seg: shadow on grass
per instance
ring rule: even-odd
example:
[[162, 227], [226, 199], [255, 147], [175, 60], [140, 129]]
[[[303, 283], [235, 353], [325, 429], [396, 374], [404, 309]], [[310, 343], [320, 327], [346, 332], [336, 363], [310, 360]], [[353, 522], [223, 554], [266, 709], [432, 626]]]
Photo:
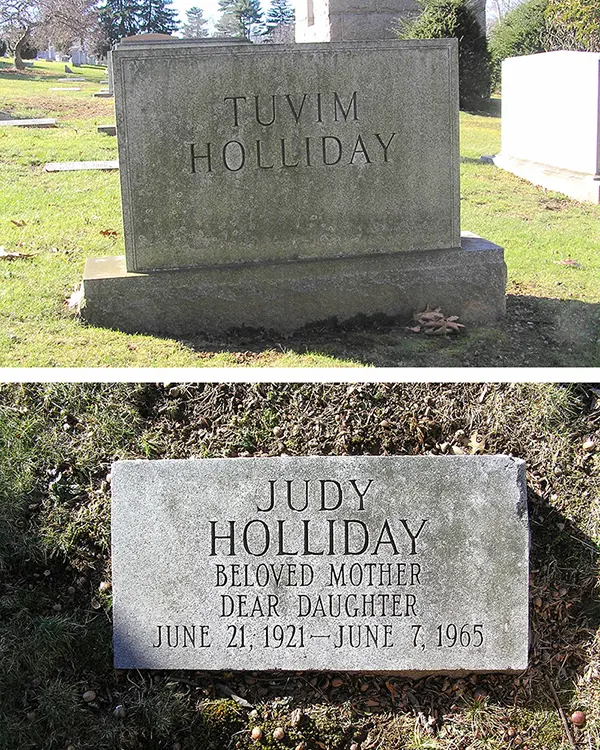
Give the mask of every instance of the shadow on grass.
[[465, 109], [464, 111], [469, 114], [484, 117], [501, 118], [501, 98], [491, 98], [483, 109]]
[[406, 328], [410, 321], [376, 317], [340, 323], [333, 321], [308, 326], [289, 336], [278, 335], [269, 331], [238, 330], [222, 336], [184, 337], [178, 340], [197, 352], [208, 353], [226, 352], [238, 355], [241, 364], [250, 364], [267, 350], [284, 351], [302, 355], [312, 353], [379, 367], [481, 366], [526, 367], [591, 367], [600, 365], [600, 304], [529, 296], [507, 295], [507, 312], [503, 319], [492, 325], [466, 329], [461, 335], [440, 337], [411, 333]]

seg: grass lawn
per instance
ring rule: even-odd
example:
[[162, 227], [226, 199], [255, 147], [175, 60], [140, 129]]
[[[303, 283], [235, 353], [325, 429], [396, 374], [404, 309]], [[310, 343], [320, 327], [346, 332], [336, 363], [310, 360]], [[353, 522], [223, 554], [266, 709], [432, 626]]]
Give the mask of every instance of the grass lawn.
[[[363, 750], [594, 750], [600, 746], [600, 391], [590, 387], [550, 385], [305, 384], [113, 385], [13, 385], [0, 385], [0, 748], [27, 750]], [[113, 670], [111, 645], [110, 466], [115, 459], [307, 455], [409, 455], [470, 452], [476, 444], [483, 453], [508, 453], [526, 460], [531, 538], [530, 573], [530, 667], [521, 674], [410, 677], [322, 672], [218, 672]], [[568, 720], [576, 709], [585, 712], [586, 726], [579, 730]], [[263, 728], [263, 740], [253, 743], [249, 734], [255, 725]], [[271, 739], [278, 725], [286, 731], [283, 743]], [[294, 728], [291, 715], [300, 709], [303, 721]], [[229, 697], [232, 692], [252, 705], [243, 707]]]
[[103, 160], [116, 159], [116, 139], [97, 133], [97, 125], [114, 123], [113, 100], [92, 98], [106, 70], [93, 66], [81, 66], [81, 91], [51, 91], [65, 75], [63, 64], [37, 62], [24, 73], [15, 73], [6, 57], [0, 61], [0, 112], [17, 117], [56, 117], [60, 127], [49, 129], [0, 128], [0, 244], [7, 253], [21, 253], [30, 257], [0, 260], [0, 365], [7, 366], [351, 366], [364, 365], [387, 366], [591, 366], [600, 364], [600, 206], [585, 205], [533, 186], [477, 159], [499, 150], [500, 118], [461, 113], [461, 226], [504, 246], [509, 277], [507, 317], [495, 326], [468, 330], [460, 337], [435, 341], [405, 331], [405, 321], [313, 326], [290, 337], [239, 334], [213, 338], [198, 336], [184, 339], [128, 334], [87, 326], [67, 311], [64, 301], [80, 282], [86, 257], [124, 253], [117, 172], [43, 173], [42, 166], [49, 161]]

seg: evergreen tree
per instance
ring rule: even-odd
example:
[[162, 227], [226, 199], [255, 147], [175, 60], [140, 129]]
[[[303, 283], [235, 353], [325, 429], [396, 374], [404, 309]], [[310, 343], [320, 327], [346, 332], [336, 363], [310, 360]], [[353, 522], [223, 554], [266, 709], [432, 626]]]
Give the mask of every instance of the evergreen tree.
[[534, 54], [545, 51], [544, 44], [547, 32], [546, 16], [545, 16], [548, 0], [528, 0], [504, 15], [502, 19], [492, 27], [488, 44], [491, 56], [492, 70], [492, 83], [495, 88], [501, 84], [501, 65], [503, 60], [509, 57]]
[[139, 0], [139, 7], [138, 15], [139, 23], [139, 31], [142, 33], [164, 33], [169, 34], [175, 31], [180, 27], [176, 17], [178, 12], [174, 9], [167, 6], [171, 5], [171, 0]]
[[139, 9], [137, 0], [105, 0], [105, 4], [100, 8], [99, 15], [99, 23], [103, 30], [110, 47], [114, 46], [117, 43], [124, 37], [133, 35], [139, 33], [139, 28], [138, 15]]
[[226, 37], [237, 37], [241, 36], [241, 29], [237, 19], [233, 14], [235, 4], [235, 0], [218, 0], [219, 10], [221, 14], [216, 24], [216, 35]]
[[261, 31], [255, 28], [261, 24], [263, 15], [261, 9], [260, 0], [237, 0], [233, 13], [238, 20], [242, 31], [242, 36], [246, 39], [250, 39], [252, 31]]
[[122, 38], [141, 33], [171, 33], [177, 30], [179, 25], [176, 19], [176, 10], [169, 8], [170, 0], [105, 0], [105, 4], [99, 10], [99, 20], [110, 47], [119, 42]]
[[280, 25], [292, 25], [295, 20], [295, 14], [294, 9], [288, 0], [271, 0], [271, 3], [267, 13], [266, 24], [268, 31], [270, 31]]
[[184, 38], [203, 38], [208, 37], [209, 33], [207, 29], [205, 28], [208, 22], [206, 18], [204, 18], [202, 9], [198, 7], [193, 7], [186, 11], [187, 21], [182, 28], [182, 33]]
[[260, 0], [219, 0], [219, 7], [222, 13], [220, 18], [216, 25], [217, 31], [217, 35], [250, 39], [251, 34], [257, 30], [256, 27], [262, 22], [262, 13], [260, 5]]
[[424, 39], [455, 38], [459, 39], [459, 88], [461, 109], [476, 109], [486, 106], [490, 93], [490, 56], [485, 35], [478, 21], [473, 8], [469, 0], [418, 0], [423, 9], [419, 16], [401, 21], [398, 34], [401, 39]]

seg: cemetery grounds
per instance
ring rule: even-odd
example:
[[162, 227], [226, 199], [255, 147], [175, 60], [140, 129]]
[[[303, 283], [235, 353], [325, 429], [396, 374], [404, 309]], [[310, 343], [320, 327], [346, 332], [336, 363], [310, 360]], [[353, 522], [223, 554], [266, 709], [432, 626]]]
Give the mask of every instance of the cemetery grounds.
[[[0, 747], [33, 750], [441, 750], [594, 750], [600, 747], [600, 505], [600, 391], [592, 386], [529, 384], [214, 384], [187, 385], [117, 384], [3, 384], [0, 393]], [[262, 456], [282, 455], [511, 454], [526, 460], [531, 543], [530, 566], [530, 666], [524, 673], [425, 677], [319, 672], [222, 672], [113, 670], [111, 637], [110, 468], [115, 459]], [[575, 727], [570, 719], [575, 710], [585, 713], [585, 726]], [[263, 736], [254, 742], [250, 731], [259, 727]], [[281, 741], [272, 737], [277, 728], [284, 732]]]
[[313, 325], [289, 337], [266, 331], [238, 331], [218, 337], [197, 336], [181, 338], [128, 334], [87, 325], [68, 309], [67, 301], [80, 284], [86, 257], [124, 254], [118, 175], [116, 171], [43, 172], [43, 165], [50, 162], [116, 159], [116, 138], [97, 133], [97, 125], [114, 124], [114, 100], [94, 98], [107, 69], [94, 66], [77, 67], [80, 91], [50, 91], [75, 84], [57, 82], [65, 77], [64, 64], [37, 61], [23, 73], [12, 70], [12, 59], [0, 59], [0, 117], [56, 117], [59, 127], [46, 129], [0, 127], [0, 273], [3, 281], [0, 297], [0, 365], [17, 367], [92, 366], [270, 366], [274, 367], [419, 366], [597, 366], [600, 362], [600, 207], [576, 202], [560, 194], [547, 192], [479, 160], [481, 156], [500, 151], [500, 120], [497, 111], [480, 114], [461, 113], [461, 223], [463, 230], [474, 232], [504, 247], [508, 271], [507, 317], [495, 325], [467, 329], [457, 336], [428, 336], [407, 331], [412, 321], [369, 320]]

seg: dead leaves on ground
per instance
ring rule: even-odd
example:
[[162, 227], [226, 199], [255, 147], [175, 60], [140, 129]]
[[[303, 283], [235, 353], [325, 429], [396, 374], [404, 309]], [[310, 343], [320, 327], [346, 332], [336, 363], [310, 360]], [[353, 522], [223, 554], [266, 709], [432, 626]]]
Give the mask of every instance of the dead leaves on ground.
[[13, 252], [7, 252], [3, 246], [0, 246], [0, 260], [13, 261], [18, 259], [29, 258], [33, 257], [33, 254], [29, 253]]
[[407, 330], [414, 333], [423, 333], [427, 335], [449, 335], [459, 333], [465, 326], [458, 322], [458, 316], [446, 316], [442, 313], [440, 308], [432, 308], [428, 305], [424, 311], [413, 313], [413, 320], [416, 325], [406, 327]]
[[106, 229], [105, 230], [101, 230], [100, 233], [103, 236], [108, 237], [115, 238], [118, 236], [118, 232], [116, 230]]

